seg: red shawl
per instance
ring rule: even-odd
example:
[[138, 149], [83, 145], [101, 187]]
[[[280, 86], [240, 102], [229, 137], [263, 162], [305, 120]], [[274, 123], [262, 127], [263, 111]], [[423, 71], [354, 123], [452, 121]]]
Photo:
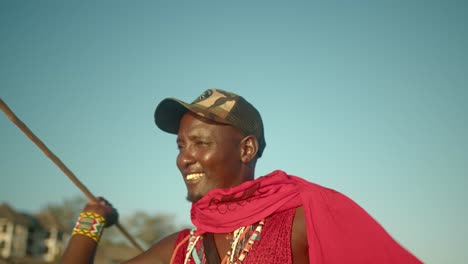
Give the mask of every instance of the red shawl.
[[377, 263], [381, 264], [390, 263], [423, 263], [397, 243], [371, 216], [358, 205], [343, 194], [277, 170], [267, 175], [231, 188], [212, 190], [197, 202], [192, 204], [191, 215], [192, 222], [197, 228], [197, 233], [202, 234], [206, 232], [221, 233], [231, 232], [241, 226], [250, 225], [272, 214], [288, 209], [303, 206], [305, 211], [310, 263], [316, 264], [369, 263]]

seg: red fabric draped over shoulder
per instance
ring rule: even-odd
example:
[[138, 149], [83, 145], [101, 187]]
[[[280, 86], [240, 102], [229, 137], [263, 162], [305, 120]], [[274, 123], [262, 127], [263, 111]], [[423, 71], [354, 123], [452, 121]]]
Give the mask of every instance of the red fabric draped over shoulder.
[[267, 175], [231, 188], [212, 190], [200, 200], [192, 205], [191, 214], [192, 222], [197, 228], [197, 233], [202, 234], [206, 232], [221, 233], [231, 232], [237, 228], [255, 223], [275, 213], [296, 207], [303, 206], [306, 217], [306, 225], [309, 248], [309, 255], [310, 263], [316, 264], [369, 263], [389, 264], [394, 263], [422, 263], [391, 237], [377, 221], [351, 199], [338, 192], [304, 180], [298, 177], [289, 175], [282, 171], [277, 170]]

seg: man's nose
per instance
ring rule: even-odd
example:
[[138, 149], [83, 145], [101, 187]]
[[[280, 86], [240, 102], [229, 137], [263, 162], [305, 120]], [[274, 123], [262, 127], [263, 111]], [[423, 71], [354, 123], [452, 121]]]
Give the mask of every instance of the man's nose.
[[194, 164], [196, 161], [194, 157], [196, 157], [195, 156], [192, 149], [190, 148], [184, 148], [180, 153], [179, 158], [182, 164], [181, 165], [185, 168], [186, 168], [192, 164]]

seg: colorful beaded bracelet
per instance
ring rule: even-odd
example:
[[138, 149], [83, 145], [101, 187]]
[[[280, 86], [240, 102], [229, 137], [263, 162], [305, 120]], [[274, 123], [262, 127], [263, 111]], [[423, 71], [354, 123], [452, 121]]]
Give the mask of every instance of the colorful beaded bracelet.
[[72, 236], [77, 234], [84, 235], [91, 238], [97, 243], [101, 236], [105, 225], [105, 221], [104, 217], [98, 214], [90, 212], [82, 212], [79, 216], [76, 224], [72, 232]]

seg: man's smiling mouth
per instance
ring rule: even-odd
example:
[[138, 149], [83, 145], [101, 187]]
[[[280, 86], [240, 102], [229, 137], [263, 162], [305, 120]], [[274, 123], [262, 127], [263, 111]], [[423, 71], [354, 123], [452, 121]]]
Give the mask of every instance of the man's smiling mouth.
[[190, 181], [197, 180], [201, 178], [206, 174], [202, 173], [190, 173], [192, 174], [188, 174], [186, 177], [186, 180]]

